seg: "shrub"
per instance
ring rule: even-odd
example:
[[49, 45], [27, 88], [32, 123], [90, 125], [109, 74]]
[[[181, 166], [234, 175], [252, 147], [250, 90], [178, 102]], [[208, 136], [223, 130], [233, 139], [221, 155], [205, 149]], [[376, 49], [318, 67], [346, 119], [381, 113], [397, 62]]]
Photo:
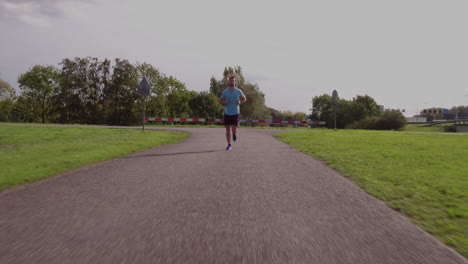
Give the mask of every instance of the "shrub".
[[369, 116], [363, 119], [354, 122], [346, 128], [357, 129], [380, 130], [400, 130], [405, 127], [406, 123], [406, 118], [399, 112], [385, 112], [381, 117], [373, 116]]
[[406, 119], [401, 112], [393, 112], [387, 111], [389, 112], [386, 112], [380, 117], [376, 123], [376, 129], [381, 130], [400, 130], [405, 127], [406, 123]]
[[444, 126], [443, 128], [444, 132], [456, 132], [456, 128], [455, 125], [450, 125], [452, 126]]
[[366, 129], [373, 130], [377, 129], [376, 125], [378, 120], [379, 120], [379, 117], [373, 116], [371, 116], [354, 122], [350, 125], [346, 127], [352, 129]]

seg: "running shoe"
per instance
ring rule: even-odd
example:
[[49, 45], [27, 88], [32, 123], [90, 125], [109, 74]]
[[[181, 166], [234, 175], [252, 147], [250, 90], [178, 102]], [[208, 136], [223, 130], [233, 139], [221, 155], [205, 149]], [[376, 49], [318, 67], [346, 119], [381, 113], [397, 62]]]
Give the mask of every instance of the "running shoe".
[[232, 148], [231, 144], [228, 144], [227, 148], [226, 146], [226, 150], [231, 150]]
[[236, 134], [233, 134], [233, 141], [235, 142], [237, 139]]

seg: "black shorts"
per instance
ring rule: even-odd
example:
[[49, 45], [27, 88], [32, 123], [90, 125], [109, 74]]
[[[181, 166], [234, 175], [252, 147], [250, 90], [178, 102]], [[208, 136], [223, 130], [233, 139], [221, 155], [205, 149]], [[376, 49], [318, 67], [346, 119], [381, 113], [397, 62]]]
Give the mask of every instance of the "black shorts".
[[239, 115], [226, 115], [225, 113], [224, 118], [224, 125], [227, 126], [238, 126], [239, 122]]

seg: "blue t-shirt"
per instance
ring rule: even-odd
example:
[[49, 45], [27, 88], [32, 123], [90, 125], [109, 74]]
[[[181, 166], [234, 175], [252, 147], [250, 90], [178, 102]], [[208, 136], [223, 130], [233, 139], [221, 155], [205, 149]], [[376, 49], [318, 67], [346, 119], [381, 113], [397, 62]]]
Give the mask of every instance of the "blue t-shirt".
[[240, 97], [244, 97], [244, 93], [239, 89], [235, 87], [232, 91], [228, 88], [223, 91], [223, 92], [221, 96], [222, 99], [227, 99], [228, 101], [225, 108], [225, 114], [228, 115], [238, 115], [240, 112], [240, 108], [238, 104], [236, 103], [242, 98]]

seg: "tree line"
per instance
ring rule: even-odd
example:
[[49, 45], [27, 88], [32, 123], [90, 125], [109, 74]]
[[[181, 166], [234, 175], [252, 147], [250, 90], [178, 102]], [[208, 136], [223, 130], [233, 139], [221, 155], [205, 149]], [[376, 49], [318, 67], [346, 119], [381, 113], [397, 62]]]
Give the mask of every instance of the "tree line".
[[[223, 107], [217, 102], [223, 90], [228, 86], [227, 78], [234, 73], [238, 79], [238, 87], [243, 90], [247, 98], [247, 102], [241, 109], [241, 116], [245, 119], [270, 119], [273, 112], [275, 117], [289, 119], [293, 116], [305, 121], [306, 113], [300, 113], [282, 112], [265, 106], [265, 96], [260, 90], [258, 86], [245, 80], [240, 67], [226, 67], [220, 81], [212, 76], [208, 91], [197, 92], [188, 90], [184, 83], [172, 76], [167, 76], [152, 65], [144, 63], [131, 64], [128, 60], [116, 58], [113, 62], [107, 59], [101, 61], [96, 58], [88, 57], [62, 60], [57, 67], [37, 65], [31, 68], [25, 73], [19, 76], [18, 81], [21, 94], [15, 97], [13, 90], [9, 84], [4, 81], [0, 82], [0, 121], [52, 123], [100, 124], [117, 125], [133, 125], [141, 123], [143, 106], [147, 117], [172, 117], [223, 118]], [[150, 85], [150, 96], [141, 96], [138, 92], [139, 83], [143, 77], [147, 79]]]
[[335, 114], [336, 116], [336, 128], [360, 128], [364, 129], [369, 127], [363, 127], [360, 121], [372, 118], [392, 119], [396, 123], [395, 127], [389, 129], [398, 129], [403, 127], [406, 123], [406, 119], [400, 112], [388, 113], [382, 113], [378, 104], [373, 98], [367, 95], [363, 96], [359, 95], [350, 100], [338, 98], [336, 102], [336, 108], [334, 107], [332, 95], [324, 94], [322, 95], [313, 97], [312, 101], [311, 118], [320, 118], [320, 120], [325, 121], [328, 127], [333, 129], [335, 126]]
[[[400, 111], [382, 111], [376, 101], [371, 97], [367, 95], [358, 95], [351, 100], [348, 100], [339, 98], [337, 101], [336, 114], [336, 128], [366, 129], [389, 130], [393, 129], [396, 130], [403, 128], [406, 124], [406, 118]], [[333, 106], [333, 97], [328, 94], [312, 97], [312, 105], [310, 119], [317, 120], [326, 121], [327, 127], [334, 128], [335, 124], [335, 109]], [[451, 113], [446, 115], [440, 114], [431, 115], [423, 112], [413, 117], [429, 117], [437, 119], [453, 119], [455, 114], [460, 118], [464, 118], [468, 117], [468, 106], [454, 106], [448, 111]], [[433, 109], [440, 109], [438, 108], [430, 108]]]
[[[217, 102], [220, 95], [228, 86], [228, 77], [236, 74], [238, 87], [243, 91], [247, 98], [247, 102], [241, 106], [241, 115], [242, 119], [302, 121], [309, 120], [325, 121], [329, 129], [335, 126], [335, 111], [331, 95], [325, 94], [313, 97], [310, 115], [300, 112], [281, 111], [265, 106], [265, 95], [260, 89], [258, 85], [245, 80], [240, 66], [226, 67], [220, 80], [212, 76], [207, 91], [199, 92], [188, 90], [184, 83], [172, 76], [167, 76], [152, 65], [145, 63], [131, 64], [128, 60], [116, 58], [113, 62], [107, 59], [101, 61], [96, 58], [88, 57], [84, 58], [64, 59], [56, 66], [36, 65], [17, 78], [21, 94], [17, 97], [9, 84], [0, 79], [0, 121], [51, 123], [100, 124], [109, 125], [132, 125], [141, 124], [143, 106], [147, 117], [212, 118], [223, 118], [223, 107]], [[378, 104], [372, 97], [358, 95], [351, 100], [338, 98], [336, 112], [336, 128], [399, 129], [405, 125], [406, 119], [400, 112], [382, 112]], [[138, 85], [144, 76], [150, 84], [150, 96], [142, 96], [138, 94]], [[450, 113], [457, 113], [457, 117], [468, 117], [468, 105], [450, 108]], [[428, 116], [425, 112], [418, 116]], [[432, 118], [442, 119], [440, 115]]]

